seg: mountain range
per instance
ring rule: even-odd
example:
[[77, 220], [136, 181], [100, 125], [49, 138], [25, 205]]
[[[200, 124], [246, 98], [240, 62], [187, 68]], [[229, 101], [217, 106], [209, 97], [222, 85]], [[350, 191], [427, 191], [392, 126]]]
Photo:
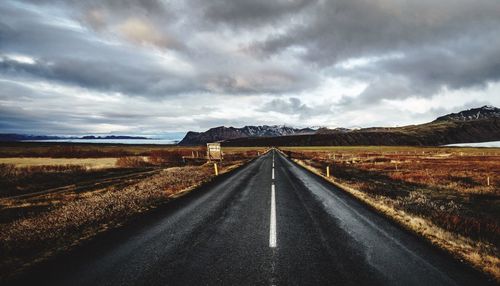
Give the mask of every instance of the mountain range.
[[222, 126], [210, 129], [204, 132], [188, 132], [179, 145], [200, 145], [210, 142], [221, 141], [224, 146], [317, 146], [340, 145], [401, 145], [424, 146], [436, 146], [448, 144], [496, 141], [500, 141], [500, 109], [492, 106], [485, 106], [444, 115], [429, 123], [399, 127], [376, 127], [357, 129], [338, 128], [332, 129], [324, 128], [314, 129], [310, 128], [300, 129], [284, 126], [246, 126], [242, 128], [226, 127]]
[[309, 128], [299, 129], [286, 126], [280, 126], [276, 125], [272, 126], [264, 125], [262, 126], [246, 126], [241, 128], [227, 127], [223, 126], [212, 128], [204, 132], [197, 132], [189, 131], [179, 143], [179, 145], [199, 145], [211, 142], [222, 141], [230, 139], [256, 137], [274, 137], [295, 135], [302, 134], [314, 134], [316, 130]]

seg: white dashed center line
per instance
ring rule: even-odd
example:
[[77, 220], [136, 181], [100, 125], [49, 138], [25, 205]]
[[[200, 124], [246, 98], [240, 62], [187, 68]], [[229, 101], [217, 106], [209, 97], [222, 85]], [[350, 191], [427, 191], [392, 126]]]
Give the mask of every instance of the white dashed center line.
[[272, 172], [271, 193], [271, 201], [270, 222], [270, 226], [269, 247], [274, 249], [277, 245], [276, 221], [276, 211], [275, 192], [275, 188], [274, 181], [275, 177], [274, 162], [274, 153], [273, 151], [272, 166]]
[[277, 245], [276, 224], [276, 216], [275, 195], [275, 188], [274, 184], [272, 184], [271, 189], [271, 205], [270, 224], [270, 228], [269, 247], [274, 249]]

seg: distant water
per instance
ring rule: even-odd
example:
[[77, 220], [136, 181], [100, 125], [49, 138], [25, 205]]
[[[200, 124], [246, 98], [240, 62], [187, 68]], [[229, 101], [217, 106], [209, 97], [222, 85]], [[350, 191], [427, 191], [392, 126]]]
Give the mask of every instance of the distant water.
[[55, 139], [53, 140], [25, 140], [22, 142], [63, 142], [80, 143], [115, 144], [174, 144], [178, 143], [181, 139]]
[[500, 147], [500, 141], [492, 141], [488, 142], [472, 143], [463, 143], [444, 145], [447, 146], [466, 147]]

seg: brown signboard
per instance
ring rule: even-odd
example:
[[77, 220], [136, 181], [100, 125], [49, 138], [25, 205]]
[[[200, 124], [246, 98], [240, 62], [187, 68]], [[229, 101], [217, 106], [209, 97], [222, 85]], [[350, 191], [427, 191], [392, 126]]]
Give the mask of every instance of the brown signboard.
[[220, 143], [207, 143], [207, 156], [209, 160], [222, 160], [222, 152]]

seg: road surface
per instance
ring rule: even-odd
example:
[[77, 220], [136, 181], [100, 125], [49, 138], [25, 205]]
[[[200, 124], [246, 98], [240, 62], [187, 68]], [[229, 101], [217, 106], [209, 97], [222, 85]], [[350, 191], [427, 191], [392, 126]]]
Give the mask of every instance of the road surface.
[[402, 229], [320, 178], [291, 162], [278, 152], [271, 151], [210, 186], [196, 191], [170, 204], [147, 219], [135, 222], [34, 270], [15, 284], [44, 285], [406, 285], [486, 285], [487, 281], [478, 273]]

